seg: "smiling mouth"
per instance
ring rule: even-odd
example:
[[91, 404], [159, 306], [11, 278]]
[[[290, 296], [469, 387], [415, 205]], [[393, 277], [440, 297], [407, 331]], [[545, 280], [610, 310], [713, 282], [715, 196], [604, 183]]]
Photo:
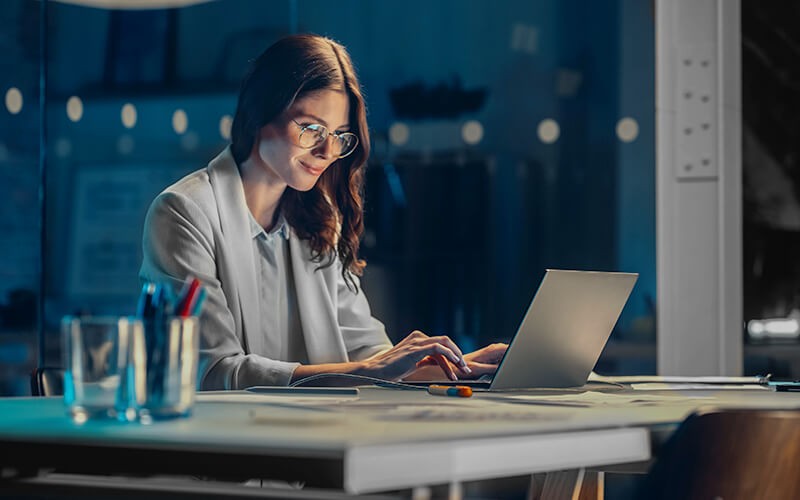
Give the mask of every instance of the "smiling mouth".
[[325, 168], [318, 168], [312, 167], [304, 162], [300, 161], [301, 166], [306, 170], [312, 174], [318, 176], [322, 174], [324, 172]]

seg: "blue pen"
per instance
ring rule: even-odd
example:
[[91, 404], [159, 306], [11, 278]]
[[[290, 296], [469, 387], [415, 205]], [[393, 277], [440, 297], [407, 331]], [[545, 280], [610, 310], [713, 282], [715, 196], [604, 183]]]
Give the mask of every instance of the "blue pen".
[[202, 310], [203, 303], [206, 298], [207, 293], [205, 288], [201, 286], [199, 290], [193, 307], [191, 313], [192, 316], [199, 316]]
[[160, 405], [164, 394], [164, 372], [166, 368], [165, 364], [169, 358], [167, 354], [168, 345], [167, 338], [170, 318], [174, 315], [174, 305], [171, 292], [166, 285], [159, 285], [160, 293], [157, 300], [153, 324], [152, 363], [148, 357], [148, 368], [153, 368], [148, 373], [149, 386], [148, 391], [148, 397], [156, 406]]
[[154, 283], [148, 290], [150, 297], [149, 303], [146, 301], [142, 311], [142, 320], [144, 325], [145, 335], [146, 363], [146, 397], [149, 399], [155, 384], [156, 371], [155, 366], [159, 357], [157, 351], [159, 331], [156, 319], [162, 300], [164, 287], [158, 283]]
[[142, 321], [144, 329], [145, 339], [145, 346], [147, 358], [147, 365], [150, 366], [155, 340], [154, 323], [156, 312], [162, 293], [160, 284], [152, 283], [145, 283], [143, 286], [137, 309], [137, 315]]
[[136, 316], [140, 318], [145, 318], [152, 313], [153, 303], [153, 296], [156, 290], [157, 284], [150, 282], [146, 282], [143, 286], [138, 302]]

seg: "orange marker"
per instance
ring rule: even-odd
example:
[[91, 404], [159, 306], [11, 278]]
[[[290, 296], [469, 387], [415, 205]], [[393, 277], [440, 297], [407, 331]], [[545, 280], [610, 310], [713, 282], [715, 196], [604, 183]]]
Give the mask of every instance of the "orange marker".
[[428, 388], [428, 393], [434, 395], [458, 397], [471, 397], [473, 392], [470, 386], [459, 386], [461, 385], [454, 386], [430, 385]]

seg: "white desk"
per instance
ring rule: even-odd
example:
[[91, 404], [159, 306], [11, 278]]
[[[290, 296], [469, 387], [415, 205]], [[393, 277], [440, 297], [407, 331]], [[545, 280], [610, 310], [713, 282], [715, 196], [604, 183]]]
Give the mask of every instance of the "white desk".
[[[677, 424], [699, 406], [716, 406], [773, 408], [800, 408], [800, 394], [749, 390], [658, 392], [624, 391], [606, 395], [610, 402], [589, 407], [578, 406], [580, 395], [571, 394], [565, 406], [511, 403], [492, 399], [492, 394], [480, 393], [471, 398], [448, 398], [419, 392], [363, 387], [357, 400], [328, 399], [324, 405], [311, 400], [305, 408], [276, 402], [276, 396], [201, 395], [191, 418], [144, 425], [106, 422], [73, 423], [65, 414], [61, 398], [0, 398], [0, 467], [30, 470], [54, 468], [66, 472], [206, 475], [219, 478], [257, 477], [304, 481], [311, 486], [339, 488], [351, 493], [368, 493], [419, 486], [642, 461], [650, 458], [650, 437], [653, 427]], [[643, 398], [665, 394], [674, 397], [669, 403], [630, 402], [630, 397]]]

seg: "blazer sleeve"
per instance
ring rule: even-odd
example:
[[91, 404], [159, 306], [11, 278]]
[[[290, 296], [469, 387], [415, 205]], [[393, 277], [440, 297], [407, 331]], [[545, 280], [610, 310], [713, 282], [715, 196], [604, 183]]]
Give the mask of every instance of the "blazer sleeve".
[[[164, 192], [155, 199], [148, 211], [145, 222], [143, 238], [143, 261], [140, 273], [141, 280], [168, 283], [178, 290], [189, 275], [199, 278], [203, 284], [207, 293], [200, 319], [200, 362], [198, 372], [198, 385], [201, 390], [238, 389], [256, 385], [288, 385], [294, 371], [299, 364], [273, 360], [259, 355], [246, 353], [237, 330], [236, 321], [219, 277], [214, 234], [209, 216], [191, 199], [184, 194], [175, 192]], [[227, 287], [234, 286], [228, 282]]]
[[386, 333], [384, 325], [378, 320], [372, 316], [368, 301], [357, 277], [353, 276], [358, 288], [357, 293], [348, 287], [341, 273], [341, 264], [339, 264], [337, 273], [338, 279], [337, 287], [338, 291], [338, 318], [339, 326], [350, 360], [362, 360], [390, 349], [393, 345]]

